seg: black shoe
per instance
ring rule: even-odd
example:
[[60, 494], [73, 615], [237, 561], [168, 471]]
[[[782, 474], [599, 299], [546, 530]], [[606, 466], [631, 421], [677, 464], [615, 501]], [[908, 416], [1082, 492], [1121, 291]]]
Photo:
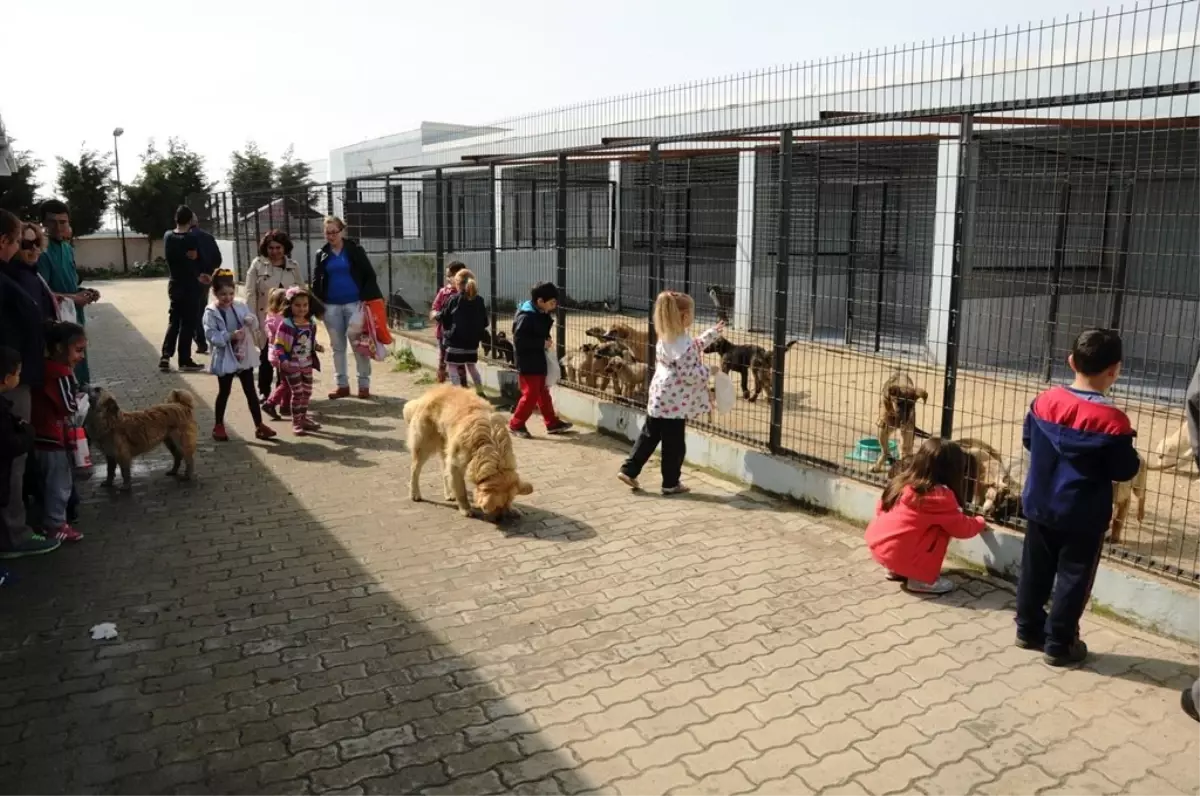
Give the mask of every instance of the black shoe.
[[1018, 633], [1015, 642], [1015, 646], [1021, 649], [1039, 651], [1043, 651], [1045, 642], [1044, 637], [1029, 638], [1025, 637]]
[[170, 372], [171, 368], [169, 358], [160, 358], [159, 362], [158, 367], [161, 372]]
[[514, 428], [510, 427], [510, 433], [515, 437], [526, 439], [532, 439], [532, 435], [524, 425], [518, 428]]
[[1193, 720], [1200, 722], [1200, 714], [1194, 699], [1193, 692], [1194, 686], [1189, 686], [1183, 689], [1181, 696], [1181, 705], [1185, 713], [1190, 716]]
[[209, 347], [198, 347], [195, 349], [195, 353], [201, 355], [209, 355]]
[[178, 368], [182, 371], [187, 372], [197, 372], [205, 370], [205, 366], [199, 363], [193, 361], [181, 362]]
[[1044, 652], [1043, 659], [1049, 666], [1059, 667], [1075, 665], [1083, 662], [1087, 658], [1088, 650], [1087, 646], [1081, 639], [1077, 639], [1066, 649], [1058, 653]]
[[274, 405], [264, 401], [261, 406], [262, 412], [268, 416], [273, 420], [278, 421], [281, 419], [277, 409]]
[[547, 434], [556, 435], [565, 433], [569, 431], [573, 428], [573, 424], [563, 421], [559, 422], [546, 428]]

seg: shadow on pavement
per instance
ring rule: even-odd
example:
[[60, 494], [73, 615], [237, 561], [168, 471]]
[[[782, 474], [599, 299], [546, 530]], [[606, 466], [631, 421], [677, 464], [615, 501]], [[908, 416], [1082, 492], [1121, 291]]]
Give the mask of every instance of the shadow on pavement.
[[[591, 786], [576, 773], [570, 753], [558, 749], [492, 681], [507, 670], [489, 635], [500, 627], [472, 620], [510, 599], [484, 568], [417, 566], [440, 550], [428, 541], [444, 535], [482, 534], [485, 524], [464, 526], [456, 514], [409, 503], [396, 473], [353, 458], [360, 445], [402, 464], [400, 438], [339, 432], [338, 418], [362, 416], [354, 431], [375, 431], [369, 416], [400, 411], [403, 402], [385, 398], [377, 404], [340, 403], [325, 416], [333, 443], [346, 446], [347, 456], [313, 441], [245, 442], [251, 424], [239, 395], [231, 399], [228, 424], [235, 441], [219, 445], [206, 438], [211, 422], [212, 376], [156, 373], [157, 350], [111, 305], [99, 303], [91, 314], [92, 369], [128, 409], [144, 407], [178, 387], [198, 392], [201, 443], [195, 481], [184, 485], [162, 476], [169, 458], [161, 451], [140, 461], [132, 496], [111, 495], [94, 480], [82, 484], [84, 542], [37, 559], [11, 562], [22, 582], [0, 593], [0, 791], [21, 793], [318, 792], [360, 787], [369, 793], [412, 793], [428, 788], [467, 793], [498, 792], [560, 773], [579, 791]], [[534, 513], [533, 533], [564, 540], [585, 531], [554, 528], [555, 515]], [[119, 639], [93, 642], [88, 628], [103, 621], [116, 623]], [[524, 787], [558, 790], [553, 779]]]

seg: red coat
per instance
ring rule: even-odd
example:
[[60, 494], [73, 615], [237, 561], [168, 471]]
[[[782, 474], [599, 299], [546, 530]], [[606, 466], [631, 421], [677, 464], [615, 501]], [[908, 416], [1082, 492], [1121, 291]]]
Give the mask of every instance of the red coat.
[[890, 571], [902, 576], [924, 582], [932, 582], [938, 577], [951, 538], [973, 538], [985, 528], [984, 517], [965, 515], [959, 506], [953, 492], [945, 486], [938, 486], [923, 496], [917, 494], [908, 486], [890, 511], [883, 511], [881, 504], [877, 505], [876, 516], [866, 528], [865, 538], [874, 559]]

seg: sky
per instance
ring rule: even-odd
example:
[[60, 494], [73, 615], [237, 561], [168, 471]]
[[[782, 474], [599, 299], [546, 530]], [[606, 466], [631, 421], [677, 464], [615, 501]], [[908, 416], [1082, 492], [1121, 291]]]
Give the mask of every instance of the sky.
[[125, 128], [120, 143], [122, 179], [133, 180], [148, 141], [177, 136], [205, 157], [210, 180], [223, 180], [231, 152], [252, 140], [276, 160], [291, 145], [300, 160], [324, 159], [332, 148], [415, 128], [423, 120], [479, 124], [576, 102], [767, 67], [1021, 25], [1106, 8], [1089, 0], [1009, 0], [1003, 3], [933, 0], [910, 5], [895, 0], [819, 1], [808, 0], [607, 0], [598, 4], [566, 0], [359, 0], [278, 2], [215, 0], [177, 6], [140, 0], [60, 0], [48, 5], [19, 1], [6, 7], [5, 29], [23, 33], [6, 37], [3, 62], [11, 79], [0, 99], [0, 113], [17, 150], [31, 150], [47, 165], [39, 174], [45, 195], [53, 192], [56, 157], [76, 158], [83, 147], [111, 152], [113, 127]]

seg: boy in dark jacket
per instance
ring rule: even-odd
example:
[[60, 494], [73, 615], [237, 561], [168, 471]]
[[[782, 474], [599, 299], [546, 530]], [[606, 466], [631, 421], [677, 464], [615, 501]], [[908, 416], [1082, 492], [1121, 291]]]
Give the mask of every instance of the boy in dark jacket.
[[[1030, 453], [1030, 463], [1022, 496], [1024, 512], [1028, 520], [1017, 597], [1017, 644], [1022, 648], [1042, 650], [1047, 664], [1061, 666], [1083, 662], [1088, 648], [1078, 636], [1080, 620], [1088, 599], [1112, 512], [1113, 482], [1134, 478], [1141, 464], [1133, 444], [1136, 435], [1127, 416], [1106, 397], [1121, 371], [1122, 343], [1116, 330], [1092, 329], [1082, 332], [1075, 341], [1068, 361], [1076, 376], [1071, 387], [1053, 387], [1036, 397], [1024, 421], [1023, 444]], [[1048, 616], [1044, 605], [1051, 596], [1051, 609]]]
[[572, 428], [572, 424], [560, 420], [556, 415], [546, 379], [548, 369], [547, 353], [552, 347], [551, 332], [553, 325], [553, 313], [557, 307], [558, 291], [554, 284], [542, 282], [535, 285], [531, 291], [531, 299], [518, 307], [513, 326], [513, 338], [515, 365], [518, 371], [521, 397], [513, 413], [509, 426], [511, 432], [517, 437], [530, 438], [526, 425], [535, 408], [540, 411], [548, 434], [560, 434]]

